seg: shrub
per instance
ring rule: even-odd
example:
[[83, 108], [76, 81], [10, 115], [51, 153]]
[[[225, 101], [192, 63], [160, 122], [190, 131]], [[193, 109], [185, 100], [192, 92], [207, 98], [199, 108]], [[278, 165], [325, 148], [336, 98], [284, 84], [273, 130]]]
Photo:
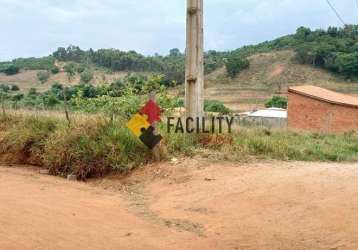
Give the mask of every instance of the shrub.
[[236, 54], [229, 56], [226, 61], [225, 64], [228, 75], [233, 78], [243, 70], [249, 67], [250, 65], [250, 64], [248, 60], [249, 59], [243, 58], [243, 56]]
[[223, 103], [219, 101], [205, 100], [204, 105], [204, 110], [207, 112], [216, 112], [222, 114], [229, 114], [231, 112], [229, 108], [226, 107]]
[[14, 75], [20, 72], [18, 71], [20, 70], [19, 67], [13, 64], [9, 65], [4, 71], [4, 73], [7, 75]]
[[8, 85], [4, 84], [0, 84], [0, 91], [6, 92], [10, 91], [10, 87]]
[[265, 104], [266, 108], [271, 108], [271, 107], [287, 109], [288, 101], [286, 97], [279, 96], [275, 96], [271, 98], [273, 99], [268, 100]]
[[81, 82], [85, 83], [89, 83], [93, 78], [93, 73], [91, 71], [87, 71], [87, 70], [81, 73]]
[[50, 76], [50, 73], [47, 71], [40, 71], [37, 73], [37, 77], [39, 81], [43, 84], [43, 83], [47, 82]]
[[70, 64], [66, 64], [64, 67], [65, 72], [67, 73], [68, 79], [70, 82], [72, 79], [76, 74], [76, 65], [73, 63], [68, 63]]
[[9, 157], [12, 162], [18, 163], [31, 164], [41, 166], [43, 162], [42, 161], [43, 154], [44, 144], [46, 140], [49, 136], [56, 128], [59, 121], [53, 118], [41, 117], [41, 120], [37, 117], [26, 117], [20, 119], [4, 133], [0, 139], [1, 142], [0, 147], [0, 153], [5, 154]]
[[125, 127], [118, 124], [102, 122], [99, 119], [76, 124], [72, 128], [62, 127], [55, 132], [46, 142], [44, 158], [45, 165], [49, 168], [51, 173], [58, 175], [75, 174], [80, 179], [104, 175], [110, 171], [117, 170], [123, 172], [128, 171], [149, 159], [148, 150], [134, 137], [130, 133]]
[[77, 71], [80, 75], [82, 73], [86, 70], [86, 66], [82, 64], [80, 64], [79, 66], [78, 64]]
[[19, 91], [20, 89], [17, 85], [13, 84], [12, 84], [10, 88], [11, 91]]
[[51, 69], [51, 73], [54, 74], [58, 74], [60, 70], [59, 69], [58, 67], [54, 65]]

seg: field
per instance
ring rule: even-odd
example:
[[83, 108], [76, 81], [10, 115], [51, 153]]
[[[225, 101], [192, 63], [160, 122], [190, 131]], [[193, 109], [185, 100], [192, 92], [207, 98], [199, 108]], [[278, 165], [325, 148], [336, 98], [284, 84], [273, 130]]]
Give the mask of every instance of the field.
[[24, 166], [0, 166], [0, 224], [0, 249], [11, 249], [20, 248], [27, 249], [89, 249], [132, 249], [293, 249], [357, 249], [358, 192], [358, 164], [282, 162], [278, 161], [263, 161], [248, 163], [234, 163], [197, 158], [191, 159], [181, 158], [177, 161], [155, 164], [137, 170], [125, 177], [114, 174], [102, 179], [93, 180], [87, 183], [78, 183], [38, 174], [38, 169]]

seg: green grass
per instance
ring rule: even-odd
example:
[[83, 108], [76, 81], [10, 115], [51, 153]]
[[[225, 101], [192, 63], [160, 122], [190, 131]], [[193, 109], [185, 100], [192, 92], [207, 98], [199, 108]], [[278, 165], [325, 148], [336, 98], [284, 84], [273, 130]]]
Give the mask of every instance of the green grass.
[[[136, 138], [129, 132], [125, 125], [126, 120], [117, 120], [110, 122], [103, 117], [99, 116], [77, 119], [69, 127], [63, 118], [40, 116], [9, 116], [0, 118], [0, 159], [10, 163], [20, 163], [37, 165], [49, 169], [52, 174], [63, 176], [74, 174], [80, 179], [84, 179], [103, 175], [111, 171], [127, 172], [140, 165], [151, 161], [152, 153]], [[166, 148], [164, 157], [181, 156], [191, 156], [205, 152], [220, 157], [217, 159], [227, 159], [236, 161], [247, 160], [253, 157], [267, 159], [309, 161], [353, 162], [358, 160], [358, 133], [349, 133], [342, 135], [330, 135], [311, 133], [300, 133], [283, 130], [271, 130], [259, 128], [239, 128], [238, 132], [231, 134], [219, 134], [215, 135], [207, 134], [194, 135], [178, 134], [167, 134], [164, 125], [158, 127], [164, 139], [161, 145]]]
[[330, 135], [310, 133], [299, 133], [287, 131], [271, 131], [264, 129], [245, 129], [234, 136], [234, 141], [232, 149], [233, 153], [237, 152], [240, 155], [252, 155], [266, 158], [282, 160], [316, 161], [358, 161], [358, 135], [353, 133], [349, 133], [342, 135]]
[[63, 119], [40, 116], [20, 117], [6, 117], [8, 118], [0, 120], [4, 130], [0, 135], [0, 155], [5, 161], [9, 161], [13, 163], [32, 164], [48, 168], [52, 174], [64, 176], [68, 174], [73, 174], [77, 175], [79, 179], [83, 179], [102, 175], [114, 170], [123, 172], [128, 171], [150, 159], [150, 152], [142, 145], [138, 139], [134, 138], [120, 121], [115, 121], [118, 123], [111, 123], [99, 118], [78, 121], [69, 128]]
[[261, 128], [245, 128], [241, 127], [237, 132], [230, 134], [205, 135], [165, 134], [166, 144], [170, 153], [177, 154], [183, 153], [187, 155], [193, 155], [201, 149], [208, 149], [216, 153], [218, 152], [223, 155], [225, 159], [240, 160], [245, 160], [252, 156], [258, 158], [284, 160], [311, 161], [353, 162], [358, 160], [358, 134], [353, 132], [339, 135], [329, 134], [322, 134], [303, 132], [300, 133], [286, 130], [272, 130]]

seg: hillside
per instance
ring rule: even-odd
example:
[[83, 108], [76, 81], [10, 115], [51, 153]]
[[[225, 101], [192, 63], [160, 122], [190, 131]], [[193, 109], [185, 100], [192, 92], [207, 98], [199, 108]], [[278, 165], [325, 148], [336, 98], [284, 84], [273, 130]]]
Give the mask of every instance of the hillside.
[[[206, 83], [205, 97], [206, 99], [222, 101], [224, 104], [234, 111], [245, 111], [263, 107], [265, 101], [275, 94], [285, 94], [288, 86], [304, 84], [310, 84], [319, 86], [341, 92], [354, 94], [358, 94], [358, 81], [347, 81], [342, 77], [329, 72], [329, 71], [313, 66], [295, 63], [293, 59], [295, 52], [291, 50], [283, 50], [265, 53], [259, 53], [248, 57], [250, 63], [250, 67], [239, 74], [233, 79], [227, 76], [225, 67], [219, 68], [206, 76]], [[75, 85], [80, 83], [80, 77], [78, 73], [69, 83], [67, 75], [64, 71], [50, 76], [49, 80], [44, 84], [40, 83], [37, 77], [38, 70], [22, 70], [20, 73], [10, 76], [0, 73], [0, 83], [15, 84], [19, 86], [22, 92], [26, 92], [31, 88], [36, 88], [41, 92], [48, 90], [54, 82], [59, 82], [65, 85]], [[118, 79], [122, 79], [129, 73], [123, 71], [110, 73], [102, 69], [96, 69], [91, 84], [95, 85], [99, 85], [105, 82], [112, 82]], [[184, 96], [184, 87], [181, 85], [174, 89], [175, 95]], [[61, 68], [66, 64], [63, 63]]]
[[[358, 25], [347, 25], [341, 28], [331, 27], [326, 30], [317, 29], [313, 31], [308, 28], [302, 27], [298, 28], [296, 33], [254, 45], [244, 46], [235, 50], [223, 52], [215, 51], [207, 51], [204, 56], [206, 79], [206, 99], [222, 101], [235, 112], [251, 110], [262, 107], [265, 101], [275, 94], [285, 95], [288, 86], [304, 84], [310, 84], [342, 92], [353, 94], [358, 94]], [[45, 92], [56, 82], [62, 85], [73, 86], [81, 83], [89, 83], [95, 86], [109, 83], [118, 89], [109, 95], [122, 95], [118, 91], [126, 80], [119, 82], [130, 73], [138, 73], [142, 75], [155, 74], [162, 76], [157, 84], [168, 87], [177, 86], [172, 93], [176, 96], [184, 97], [185, 54], [178, 49], [171, 49], [167, 55], [158, 55], [148, 56], [132, 51], [123, 51], [116, 49], [83, 50], [79, 47], [70, 45], [66, 48], [61, 47], [48, 56], [40, 58], [20, 58], [7, 62], [0, 62], [0, 84], [15, 84], [20, 87], [20, 91], [27, 93], [29, 89], [35, 88], [40, 92]], [[93, 98], [105, 95], [99, 86], [96, 91], [93, 86], [80, 85], [88, 89], [86, 98]], [[146, 78], [136, 74], [129, 84], [138, 90], [142, 88]], [[52, 93], [44, 93], [53, 100], [52, 105], [60, 104], [59, 96], [48, 96]], [[34, 96], [38, 104], [46, 106], [42, 99]], [[106, 87], [108, 93], [113, 91]]]
[[206, 77], [206, 83], [205, 98], [218, 100], [223, 102], [234, 111], [238, 111], [249, 110], [262, 107], [265, 101], [275, 94], [285, 94], [288, 86], [304, 84], [310, 84], [342, 92], [354, 94], [358, 94], [358, 81], [346, 81], [341, 77], [319, 68], [308, 65], [297, 64], [293, 60], [295, 53], [291, 50], [285, 50], [273, 52], [256, 54], [248, 58], [250, 62], [250, 68], [243, 71], [233, 79], [227, 77], [225, 68], [221, 68], [213, 72]]
[[[30, 88], [36, 88], [39, 92], [43, 92], [49, 89], [54, 82], [58, 82], [66, 86], [71, 86], [76, 85], [80, 83], [80, 75], [78, 74], [69, 82], [66, 72], [59, 72], [58, 74], [52, 75], [50, 77], [45, 83], [41, 83], [37, 78], [37, 73], [44, 70], [21, 70], [18, 74], [9, 76], [3, 73], [0, 73], [0, 84], [15, 84], [19, 87], [21, 91], [27, 93]], [[94, 76], [92, 81], [91, 79], [91, 84], [96, 85], [102, 84], [105, 82], [112, 82], [118, 79], [122, 79], [129, 73], [124, 71], [111, 73], [101, 70], [95, 70], [93, 73]]]

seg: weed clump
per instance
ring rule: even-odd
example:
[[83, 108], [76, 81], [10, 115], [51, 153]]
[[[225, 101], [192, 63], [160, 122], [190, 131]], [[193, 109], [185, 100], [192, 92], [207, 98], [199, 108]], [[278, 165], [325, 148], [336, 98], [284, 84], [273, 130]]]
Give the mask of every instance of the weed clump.
[[[0, 159], [12, 163], [30, 164], [48, 168], [52, 174], [63, 176], [70, 174], [75, 174], [79, 180], [97, 176], [101, 176], [111, 171], [127, 172], [138, 166], [151, 160], [152, 153], [125, 127], [126, 120], [122, 118], [113, 120], [100, 116], [93, 116], [82, 119], [75, 119], [69, 127], [64, 119], [44, 116], [8, 116], [0, 118]], [[235, 160], [246, 160], [253, 157], [258, 158], [284, 160], [315, 161], [358, 161], [358, 135], [354, 133], [347, 133], [343, 135], [337, 135], [310, 133], [298, 133], [286, 130], [271, 130], [260, 128], [239, 128], [237, 132], [230, 134], [183, 134], [167, 133], [164, 124], [158, 124], [158, 130], [163, 137], [162, 143], [166, 148], [167, 156], [192, 156], [202, 152], [222, 159]]]

